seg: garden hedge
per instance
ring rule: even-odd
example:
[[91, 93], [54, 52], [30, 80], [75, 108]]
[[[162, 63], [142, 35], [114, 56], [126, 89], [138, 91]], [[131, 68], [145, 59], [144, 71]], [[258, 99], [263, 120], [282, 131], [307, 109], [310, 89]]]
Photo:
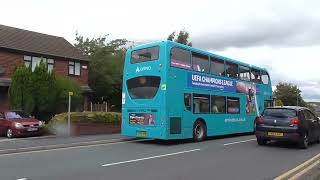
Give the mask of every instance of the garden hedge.
[[[121, 113], [113, 112], [72, 112], [70, 117], [71, 123], [101, 123], [116, 124], [120, 124], [121, 122]], [[62, 113], [54, 116], [51, 120], [49, 124], [60, 124], [67, 123], [68, 113]]]

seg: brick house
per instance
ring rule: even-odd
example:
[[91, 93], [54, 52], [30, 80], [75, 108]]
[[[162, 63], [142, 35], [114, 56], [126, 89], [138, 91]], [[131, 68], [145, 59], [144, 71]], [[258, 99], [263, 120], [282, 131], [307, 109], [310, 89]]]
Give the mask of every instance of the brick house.
[[83, 91], [84, 97], [84, 104], [83, 109], [86, 109], [88, 104], [88, 97], [91, 91], [90, 87], [88, 85], [88, 69], [89, 61], [88, 57], [84, 55], [64, 38], [30, 31], [2, 25], [0, 25], [0, 111], [3, 110], [9, 109], [8, 91], [11, 83], [11, 78], [17, 66], [21, 66], [23, 65], [30, 66], [33, 70], [40, 62], [42, 58], [47, 64], [49, 71], [54, 71], [56, 75], [71, 79], [79, 83]]

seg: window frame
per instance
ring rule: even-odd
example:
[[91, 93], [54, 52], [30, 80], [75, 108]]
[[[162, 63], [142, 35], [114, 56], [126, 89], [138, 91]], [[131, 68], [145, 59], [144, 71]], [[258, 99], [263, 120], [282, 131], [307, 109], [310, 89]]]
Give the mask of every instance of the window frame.
[[[236, 63], [229, 61], [225, 61], [225, 77], [233, 79], [239, 79], [239, 65], [240, 64]], [[228, 64], [232, 64], [237, 66], [236, 70], [237, 68], [237, 77], [233, 77], [227, 76], [227, 66]]]
[[[210, 56], [200, 53], [196, 52], [191, 52], [191, 62], [192, 66], [191, 67], [192, 71], [203, 73], [210, 74]], [[199, 71], [194, 68], [194, 56], [199, 58], [204, 59], [205, 56], [206, 58], [208, 63], [207, 64], [207, 71]]]
[[[251, 68], [245, 65], [239, 65], [241, 64], [238, 65], [239, 71], [238, 69], [239, 74], [238, 77], [239, 75], [239, 80], [250, 82], [251, 82]], [[249, 68], [247, 69], [250, 70], [245, 73], [249, 72], [249, 79], [242, 79], [241, 76], [241, 68]]]
[[[170, 67], [181, 69], [190, 70], [192, 70], [192, 55], [191, 51], [183, 48], [177, 47], [172, 47], [170, 50]], [[175, 48], [176, 49], [184, 51], [188, 53], [189, 57], [189, 64], [187, 64], [191, 67], [190, 68], [186, 68], [174, 66], [173, 67], [171, 62], [172, 58], [172, 52]], [[180, 61], [179, 59], [178, 61]]]
[[[71, 76], [77, 76], [77, 77], [81, 76], [82, 73], [81, 68], [81, 62], [79, 61], [74, 60], [70, 60], [68, 63], [68, 75]], [[79, 65], [79, 75], [76, 74], [76, 66], [77, 62]], [[73, 74], [71, 73], [70, 72], [70, 67], [73, 67]]]
[[[241, 98], [240, 97], [228, 96], [227, 95], [226, 102], [226, 114], [241, 114]], [[228, 110], [229, 106], [228, 105], [228, 99], [233, 99], [231, 98], [238, 99], [238, 103], [239, 103], [238, 109], [239, 109], [237, 113], [230, 113]]]
[[[270, 84], [270, 76], [268, 72], [263, 70], [260, 70], [260, 74], [261, 80], [260, 79], [261, 83], [261, 84], [268, 85]], [[262, 79], [263, 73], [264, 72], [266, 73], [263, 75], [267, 75], [268, 79], [268, 83], [267, 84], [263, 82], [263, 77]]]
[[[187, 111], [192, 111], [192, 94], [190, 93], [184, 93], [184, 100], [183, 98], [184, 102], [184, 106]], [[189, 103], [188, 101], [189, 105], [187, 107], [186, 103], [186, 96], [187, 96], [190, 98], [188, 99]]]
[[[210, 73], [211, 75], [215, 75], [223, 77], [225, 77], [226, 73], [226, 61], [215, 57], [210, 56], [209, 60], [210, 62]], [[213, 74], [212, 71], [212, 61], [221, 62], [223, 62], [220, 64], [223, 64], [223, 68], [224, 70], [222, 74], [221, 75], [219, 74]]]
[[[152, 46], [139, 49], [133, 50], [130, 52], [130, 63], [133, 64], [137, 64], [146, 62], [158, 60], [160, 57], [160, 46], [158, 45], [154, 46]], [[132, 61], [132, 57], [133, 53], [139, 51], [149, 49], [153, 49], [151, 48], [156, 48], [158, 49], [157, 58], [154, 59], [150, 58], [150, 60], [144, 61], [134, 62]]]
[[[210, 95], [206, 94], [204, 94], [192, 93], [192, 113], [195, 114], [209, 114], [211, 113], [210, 109], [211, 105], [210, 107], [211, 100], [210, 99]], [[199, 112], [195, 112], [195, 107], [194, 109], [195, 102], [194, 98], [197, 97], [198, 94], [198, 98], [199, 97], [203, 96], [201, 97], [207, 96], [208, 98], [208, 111], [206, 112], [202, 112], [200, 107], [200, 103], [199, 106]]]
[[[55, 65], [55, 60], [52, 58], [46, 58], [42, 56], [40, 57], [38, 56], [24, 55], [23, 60], [24, 58], [24, 65], [29, 68], [31, 68], [32, 71], [34, 71], [33, 66], [34, 62], [33, 62], [35, 58], [36, 58], [40, 59], [40, 63], [42, 60], [45, 64], [47, 68], [48, 72], [50, 72], [54, 71]], [[52, 65], [52, 69], [50, 71], [49, 69], [49, 65]], [[49, 60], [52, 60], [52, 62], [49, 62]], [[30, 64], [28, 65], [28, 67], [26, 63]], [[35, 65], [34, 69], [36, 67]]]
[[[227, 98], [226, 96], [216, 95], [210, 95], [210, 111], [211, 109], [210, 113], [213, 114], [226, 114], [227, 106], [227, 100], [226, 102]], [[214, 97], [219, 97], [224, 99], [224, 111], [222, 112], [213, 112], [212, 110], [213, 104], [213, 100], [216, 98]]]
[[[250, 78], [251, 79], [250, 82], [252, 82], [262, 84], [261, 74], [261, 70], [257, 69], [258, 68], [250, 68], [250, 73], [251, 71]], [[256, 79], [252, 79], [252, 77], [253, 73], [252, 75], [253, 69], [256, 71], [254, 72], [259, 72], [259, 75], [260, 79], [258, 79], [258, 82]]]

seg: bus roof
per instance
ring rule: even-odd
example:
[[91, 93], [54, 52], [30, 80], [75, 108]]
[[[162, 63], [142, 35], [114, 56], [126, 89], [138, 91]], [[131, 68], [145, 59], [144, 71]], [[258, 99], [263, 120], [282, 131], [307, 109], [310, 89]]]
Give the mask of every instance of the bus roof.
[[219, 55], [203, 50], [185, 45], [171, 41], [168, 40], [164, 41], [160, 41], [143, 44], [135, 47], [130, 50], [134, 50], [141, 49], [145, 48], [158, 45], [165, 44], [171, 44], [177, 47], [181, 47], [181, 48], [189, 50], [195, 52], [203, 54], [210, 56], [216, 57], [216, 58], [224, 60], [230, 62], [237, 63], [237, 64], [246, 66], [257, 69], [267, 71], [265, 72], [269, 72], [265, 69], [267, 68], [262, 68], [257, 66], [246, 63], [236, 60]]

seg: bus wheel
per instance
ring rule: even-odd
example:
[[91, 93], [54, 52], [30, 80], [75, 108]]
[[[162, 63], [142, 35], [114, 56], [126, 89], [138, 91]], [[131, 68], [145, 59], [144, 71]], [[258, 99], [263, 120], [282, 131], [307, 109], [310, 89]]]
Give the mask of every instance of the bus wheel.
[[207, 130], [205, 124], [201, 121], [197, 121], [194, 123], [193, 130], [193, 138], [195, 142], [199, 142], [204, 140], [205, 139], [207, 134]]

